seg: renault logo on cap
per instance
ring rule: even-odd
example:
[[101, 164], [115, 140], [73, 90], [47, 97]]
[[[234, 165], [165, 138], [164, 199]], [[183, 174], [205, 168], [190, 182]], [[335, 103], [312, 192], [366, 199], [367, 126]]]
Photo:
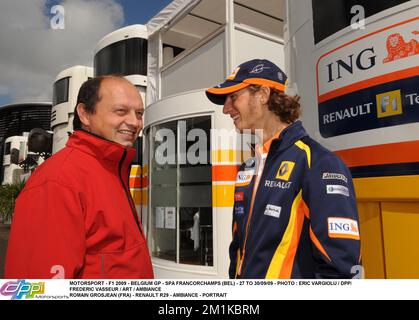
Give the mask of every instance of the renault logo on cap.
[[270, 69], [270, 67], [265, 67], [264, 64], [259, 64], [255, 66], [250, 72], [252, 74], [256, 74], [261, 73], [266, 69]]

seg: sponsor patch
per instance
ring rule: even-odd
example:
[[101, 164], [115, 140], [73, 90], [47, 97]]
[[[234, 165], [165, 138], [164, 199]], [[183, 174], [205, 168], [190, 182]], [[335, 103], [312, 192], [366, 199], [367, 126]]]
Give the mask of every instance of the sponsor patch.
[[232, 74], [227, 77], [227, 80], [234, 80], [234, 78], [235, 78], [237, 74], [240, 69], [240, 67], [237, 67], [232, 73]]
[[244, 213], [244, 205], [242, 204], [237, 204], [239, 205], [235, 205], [234, 210], [235, 210], [235, 214], [238, 215], [243, 215]]
[[236, 192], [234, 196], [234, 200], [237, 202], [244, 201], [244, 192]]
[[359, 232], [358, 224], [356, 220], [346, 218], [330, 217], [328, 220], [328, 234], [330, 238], [343, 238], [359, 240], [360, 239]]
[[244, 186], [248, 185], [251, 181], [254, 175], [255, 170], [247, 170], [245, 171], [239, 171], [236, 178], [236, 186]]
[[340, 185], [328, 185], [326, 186], [327, 194], [340, 194], [349, 197], [349, 190], [347, 187]]
[[325, 172], [327, 173], [323, 173], [322, 179], [327, 180], [327, 179], [336, 180], [342, 180], [346, 182], [347, 184], [348, 180], [347, 177], [345, 175], [336, 173], [331, 173]]
[[265, 180], [264, 186], [266, 187], [273, 188], [285, 189], [289, 189], [292, 183], [293, 182], [285, 182], [279, 181]]
[[290, 161], [283, 161], [280, 166], [277, 173], [276, 178], [277, 179], [288, 181], [290, 177], [292, 172], [295, 165], [295, 163]]
[[254, 168], [256, 164], [256, 161], [254, 157], [252, 158], [250, 158], [245, 161], [245, 167], [248, 169], [246, 170]]
[[280, 216], [281, 211], [281, 207], [279, 206], [277, 206], [269, 204], [266, 207], [264, 214], [272, 217], [279, 218]]

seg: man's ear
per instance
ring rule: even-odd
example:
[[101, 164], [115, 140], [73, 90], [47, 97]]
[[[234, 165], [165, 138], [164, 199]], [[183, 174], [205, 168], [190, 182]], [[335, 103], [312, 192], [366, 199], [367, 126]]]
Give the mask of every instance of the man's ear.
[[79, 103], [76, 107], [76, 111], [79, 117], [81, 123], [87, 130], [90, 126], [90, 114], [87, 112], [86, 107], [84, 103]]
[[262, 104], [266, 104], [268, 103], [271, 91], [271, 89], [269, 87], [265, 86], [261, 86], [260, 90], [259, 90], [261, 97], [261, 102]]

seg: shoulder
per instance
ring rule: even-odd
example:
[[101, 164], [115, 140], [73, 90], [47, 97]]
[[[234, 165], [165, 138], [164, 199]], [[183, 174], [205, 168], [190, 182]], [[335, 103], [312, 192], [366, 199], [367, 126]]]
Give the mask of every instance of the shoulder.
[[335, 181], [345, 182], [345, 184], [352, 185], [352, 176], [349, 169], [340, 157], [314, 140], [306, 136], [303, 140], [305, 144], [309, 147], [311, 155], [311, 166], [307, 173], [306, 182], [310, 184], [314, 184], [316, 188], [322, 189], [322, 186]]
[[62, 186], [75, 189], [82, 182], [81, 175], [83, 164], [87, 165], [86, 160], [81, 153], [74, 149], [70, 148], [65, 148], [52, 156], [43, 163], [33, 172], [26, 185], [25, 191], [41, 186], [45, 184], [54, 183], [60, 184]]
[[348, 170], [345, 164], [340, 157], [316, 141], [309, 137], [305, 137], [299, 141], [301, 141], [301, 145], [304, 145], [306, 150], [310, 153], [311, 159], [312, 168], [334, 167], [337, 166], [341, 168], [344, 168]]

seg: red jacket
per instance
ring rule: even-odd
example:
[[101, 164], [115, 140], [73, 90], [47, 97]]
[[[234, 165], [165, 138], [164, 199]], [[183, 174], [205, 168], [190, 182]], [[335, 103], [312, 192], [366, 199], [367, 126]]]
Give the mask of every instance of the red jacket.
[[36, 169], [17, 199], [9, 241], [5, 270], [5, 278], [52, 278], [56, 277], [75, 278], [153, 278], [152, 266], [144, 235], [128, 187], [130, 164], [135, 154], [135, 149], [131, 148], [127, 149], [116, 143], [105, 140], [83, 131], [76, 131], [69, 139], [65, 148], [53, 156]]

